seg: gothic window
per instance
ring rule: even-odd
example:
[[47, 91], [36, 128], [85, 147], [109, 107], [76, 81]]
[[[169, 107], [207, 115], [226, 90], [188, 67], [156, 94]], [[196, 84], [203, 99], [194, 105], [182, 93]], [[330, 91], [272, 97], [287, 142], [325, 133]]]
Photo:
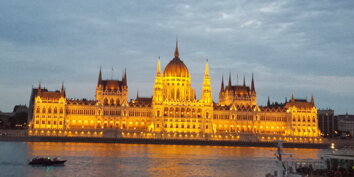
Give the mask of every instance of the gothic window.
[[178, 118], [179, 114], [179, 108], [176, 108], [175, 111], [175, 116], [177, 116]]
[[209, 113], [207, 111], [206, 113], [206, 117], [208, 120], [209, 116]]
[[114, 101], [113, 98], [110, 100], [110, 104], [113, 105], [114, 105]]
[[42, 113], [46, 113], [46, 108], [44, 107], [43, 106]]
[[51, 113], [51, 108], [49, 106], [48, 111], [48, 113]]
[[158, 109], [157, 113], [157, 117], [160, 117], [160, 111]]
[[104, 105], [108, 105], [108, 99], [106, 97], [104, 100]]
[[37, 106], [36, 113], [40, 113], [40, 108], [38, 107]]
[[166, 106], [164, 109], [164, 116], [167, 116], [168, 112], [168, 108]]
[[117, 106], [119, 103], [120, 105], [120, 102], [118, 98], [116, 101]]
[[171, 116], [173, 116], [173, 112], [174, 112], [173, 108], [171, 106], [169, 114]]
[[176, 98], [179, 99], [180, 97], [180, 93], [179, 89], [177, 89]]
[[60, 108], [60, 112], [62, 115], [63, 111], [63, 108]]
[[200, 119], [201, 115], [201, 109], [198, 109], [198, 116]]
[[57, 112], [57, 108], [55, 106], [54, 111], [55, 115]]

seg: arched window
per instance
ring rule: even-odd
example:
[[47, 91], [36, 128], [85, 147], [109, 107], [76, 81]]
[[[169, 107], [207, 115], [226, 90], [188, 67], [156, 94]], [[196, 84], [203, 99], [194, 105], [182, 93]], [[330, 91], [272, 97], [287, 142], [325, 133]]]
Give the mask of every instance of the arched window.
[[106, 97], [104, 100], [104, 105], [108, 105], [108, 99]]
[[48, 113], [51, 113], [51, 108], [49, 106], [48, 111]]
[[63, 108], [60, 108], [60, 112], [62, 115], [63, 111]]
[[160, 117], [160, 111], [158, 109], [157, 113], [157, 117]]
[[37, 106], [36, 113], [40, 113], [40, 108], [38, 107]]
[[168, 114], [168, 108], [166, 106], [164, 109], [164, 116], [167, 116]]
[[42, 113], [46, 113], [46, 108], [44, 107], [43, 106]]
[[57, 108], [55, 106], [54, 111], [55, 115], [57, 112]]
[[176, 94], [176, 99], [179, 100], [180, 98], [180, 93], [179, 89], [177, 89]]
[[169, 115], [172, 116], [173, 116], [174, 109], [171, 107], [170, 110]]
[[175, 111], [175, 116], [179, 117], [179, 108], [176, 108]]
[[113, 105], [114, 105], [114, 101], [113, 98], [110, 100], [110, 104]]
[[119, 105], [120, 103], [119, 99], [116, 99], [116, 104]]
[[209, 116], [209, 112], [206, 112], [206, 117], [208, 120]]

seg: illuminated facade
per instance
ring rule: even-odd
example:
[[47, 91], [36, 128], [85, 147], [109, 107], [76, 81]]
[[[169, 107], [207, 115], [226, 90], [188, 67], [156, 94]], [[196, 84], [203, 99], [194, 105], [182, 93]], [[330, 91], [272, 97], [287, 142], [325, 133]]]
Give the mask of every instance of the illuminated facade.
[[219, 103], [215, 103], [212, 98], [212, 93], [208, 62], [206, 62], [202, 90], [200, 99], [196, 99], [196, 92], [191, 86], [191, 78], [187, 67], [179, 57], [178, 45], [176, 44], [174, 58], [170, 61], [162, 72], [159, 58], [157, 65], [155, 81], [153, 89], [153, 96], [149, 98], [138, 96], [128, 102], [128, 88], [126, 70], [124, 72], [121, 80], [103, 80], [101, 70], [99, 72], [95, 100], [88, 100], [84, 99], [78, 100], [66, 98], [64, 85], [59, 91], [49, 91], [40, 85], [32, 91], [30, 106], [32, 110], [29, 134], [33, 136], [78, 136], [101, 137], [172, 138], [195, 139], [261, 140], [267, 141], [271, 140], [304, 141], [315, 142], [320, 140], [318, 127], [317, 112], [313, 96], [311, 101], [295, 99], [292, 95], [291, 100], [280, 104], [267, 104], [267, 106], [258, 106], [253, 74], [250, 88], [246, 86], [245, 78], [242, 85], [232, 85], [231, 74], [227, 86], [222, 79], [219, 95]]

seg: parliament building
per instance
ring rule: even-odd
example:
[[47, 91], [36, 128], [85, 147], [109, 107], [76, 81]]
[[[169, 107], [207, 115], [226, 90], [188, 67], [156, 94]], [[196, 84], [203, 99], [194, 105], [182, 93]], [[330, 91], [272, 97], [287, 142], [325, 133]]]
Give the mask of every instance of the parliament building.
[[139, 95], [134, 99], [128, 100], [128, 84], [126, 71], [124, 71], [121, 80], [103, 80], [100, 68], [95, 94], [95, 100], [79, 99], [71, 99], [66, 97], [64, 84], [60, 90], [50, 91], [39, 84], [38, 88], [33, 88], [30, 100], [30, 128], [28, 132], [30, 136], [59, 136], [127, 138], [195, 139], [218, 140], [268, 141], [281, 140], [292, 142], [322, 142], [318, 126], [317, 109], [312, 95], [310, 102], [305, 99], [295, 99], [294, 95], [283, 103], [270, 103], [268, 98], [267, 106], [258, 106], [255, 84], [253, 74], [250, 86], [246, 85], [245, 78], [242, 85], [232, 85], [231, 74], [226, 84], [222, 78], [218, 104], [212, 98], [212, 92], [208, 62], [206, 60], [203, 84], [201, 92], [201, 98], [196, 98], [196, 91], [191, 86], [191, 77], [187, 67], [180, 58], [177, 43], [173, 59], [168, 63], [162, 72], [160, 62], [158, 58], [152, 97], [139, 97]]

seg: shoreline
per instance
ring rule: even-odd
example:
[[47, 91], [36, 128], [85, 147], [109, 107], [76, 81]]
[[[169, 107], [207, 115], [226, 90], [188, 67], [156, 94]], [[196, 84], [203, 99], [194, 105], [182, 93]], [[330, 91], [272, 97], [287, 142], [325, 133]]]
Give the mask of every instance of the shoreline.
[[[228, 141], [222, 140], [224, 141], [208, 140], [193, 140], [171, 139], [153, 139], [131, 138], [105, 138], [83, 137], [60, 137], [38, 136], [0, 136], [0, 141], [13, 142], [67, 142], [90, 143], [108, 143], [131, 144], [150, 144], [173, 145], [191, 145], [214, 146], [233, 146], [238, 147], [236, 146], [243, 147], [276, 147], [277, 142], [261, 142], [239, 141]], [[283, 145], [284, 148], [299, 148], [310, 149], [327, 149], [331, 143], [292, 143], [284, 142]]]

